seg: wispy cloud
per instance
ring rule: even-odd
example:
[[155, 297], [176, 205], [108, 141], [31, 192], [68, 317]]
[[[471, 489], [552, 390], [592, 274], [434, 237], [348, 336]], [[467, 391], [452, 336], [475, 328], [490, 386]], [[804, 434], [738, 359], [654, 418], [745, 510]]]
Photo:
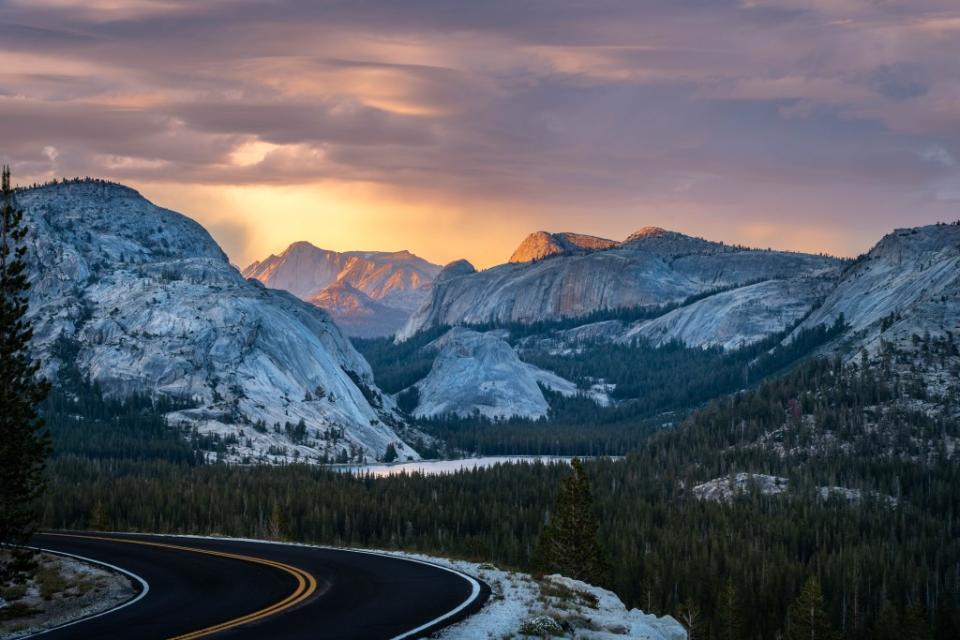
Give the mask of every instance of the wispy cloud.
[[[523, 232], [537, 227], [568, 228], [620, 236], [644, 222], [736, 240], [762, 236], [782, 246], [856, 253], [888, 227], [949, 218], [960, 167], [943, 159], [960, 157], [960, 10], [954, 0], [694, 0], [482, 2], [356, 0], [350, 1], [0, 0], [0, 153], [25, 181], [63, 174], [101, 175], [134, 183], [159, 200], [169, 199], [211, 225], [239, 263], [310, 233], [317, 243], [385, 247], [400, 241], [444, 259], [465, 255], [483, 265], [503, 260]], [[403, 232], [357, 221], [376, 210], [422, 227]], [[261, 201], [265, 193], [277, 197], [271, 234], [244, 202]], [[292, 206], [318, 210], [314, 225]], [[226, 195], [228, 189], [243, 189], [244, 199]], [[450, 237], [436, 240], [437, 229], [449, 229]]]

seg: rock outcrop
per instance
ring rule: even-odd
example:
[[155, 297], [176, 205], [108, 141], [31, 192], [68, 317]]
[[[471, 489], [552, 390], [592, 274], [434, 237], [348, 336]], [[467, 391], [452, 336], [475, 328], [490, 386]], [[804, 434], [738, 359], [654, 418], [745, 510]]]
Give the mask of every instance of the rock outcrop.
[[19, 191], [16, 196], [30, 228], [29, 244], [32, 318], [35, 325], [34, 348], [45, 363], [45, 373], [56, 380], [63, 367], [73, 367], [112, 398], [140, 394], [176, 399], [183, 408], [168, 415], [170, 423], [220, 438], [227, 446], [227, 460], [260, 461], [379, 458], [392, 443], [404, 457], [418, 458], [417, 453], [403, 443], [389, 423], [398, 424], [389, 401], [376, 390], [369, 366], [324, 312], [286, 293], [244, 279], [201, 225], [177, 213], [153, 205], [131, 188], [97, 181], [75, 181]]
[[638, 337], [647, 338], [655, 344], [678, 341], [690, 346], [703, 347], [721, 346], [725, 349], [737, 349], [760, 341], [767, 337], [787, 330], [803, 319], [836, 282], [833, 278], [802, 276], [797, 278], [770, 280], [719, 293], [674, 310], [653, 320], [637, 322], [627, 328], [617, 339], [626, 342]]
[[797, 277], [829, 274], [839, 268], [840, 261], [831, 257], [733, 247], [658, 229], [644, 229], [615, 247], [602, 250], [558, 254], [547, 260], [503, 264], [481, 272], [469, 270], [456, 271], [435, 282], [429, 298], [413, 315], [397, 336], [402, 340], [431, 327], [493, 323], [528, 323], [589, 314], [601, 310], [670, 303], [715, 290], [749, 285], [764, 280], [785, 280]]
[[802, 328], [833, 322], [841, 315], [852, 328], [841, 348], [852, 357], [862, 348], [875, 352], [883, 342], [909, 346], [915, 335], [942, 337], [949, 333], [960, 336], [960, 224], [939, 224], [909, 229], [899, 229], [884, 237], [876, 246], [845, 270], [840, 281], [817, 310], [805, 321]]
[[518, 417], [536, 419], [547, 415], [549, 406], [540, 385], [568, 396], [578, 393], [575, 384], [556, 375], [521, 361], [512, 347], [494, 332], [482, 333], [462, 328], [454, 328], [426, 347], [437, 351], [431, 372], [416, 385], [419, 391], [419, 403], [414, 412], [416, 417], [431, 417], [447, 415], [468, 416], [479, 414], [489, 418], [503, 418]]
[[520, 263], [538, 260], [551, 256], [581, 251], [593, 251], [607, 249], [618, 245], [616, 241], [593, 236], [566, 232], [560, 233], [551, 233], [544, 231], [539, 231], [529, 235], [514, 252], [509, 259], [509, 263]]

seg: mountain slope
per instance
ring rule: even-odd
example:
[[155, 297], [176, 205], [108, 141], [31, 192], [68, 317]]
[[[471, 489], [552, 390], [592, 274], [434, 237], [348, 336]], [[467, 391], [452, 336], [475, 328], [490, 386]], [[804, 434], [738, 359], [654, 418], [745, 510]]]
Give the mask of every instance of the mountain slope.
[[477, 413], [487, 418], [503, 418], [518, 417], [534, 419], [547, 416], [549, 405], [540, 388], [541, 385], [568, 396], [576, 394], [576, 385], [556, 375], [521, 361], [512, 347], [493, 333], [481, 333], [461, 328], [455, 328], [426, 347], [438, 351], [430, 373], [416, 385], [419, 392], [419, 402], [413, 414], [418, 417], [430, 417], [452, 415], [467, 417]]
[[[403, 321], [394, 319], [401, 315], [405, 318], [429, 296], [429, 287], [441, 268], [406, 251], [392, 252], [338, 252], [321, 249], [307, 242], [297, 242], [290, 245], [284, 252], [253, 263], [243, 270], [243, 276], [258, 280], [269, 287], [286, 290], [301, 298], [332, 312], [336, 320], [349, 333], [356, 335], [386, 335], [394, 332]], [[370, 305], [358, 305], [358, 316], [352, 315], [347, 308], [337, 302], [344, 292], [336, 289], [326, 296], [322, 295], [323, 290], [337, 283], [344, 283], [385, 307], [381, 311], [388, 316], [382, 326], [371, 322], [369, 313], [360, 312], [361, 307], [370, 309]]]
[[637, 337], [644, 337], [658, 344], [678, 340], [692, 347], [721, 346], [725, 349], [736, 349], [759, 341], [766, 337], [788, 329], [802, 319], [829, 290], [835, 281], [822, 277], [799, 277], [787, 279], [769, 280], [716, 294], [670, 312], [656, 319], [634, 323], [618, 338], [623, 341], [629, 341]]
[[478, 273], [462, 270], [435, 283], [428, 301], [413, 314], [407, 324], [398, 334], [398, 339], [405, 339], [422, 330], [444, 325], [498, 323], [530, 323], [584, 315], [602, 310], [669, 303], [721, 288], [730, 288], [770, 279], [782, 279], [828, 273], [838, 268], [840, 261], [829, 257], [732, 247], [655, 228], [647, 228], [630, 236], [627, 241], [606, 250], [557, 254], [552, 259], [500, 265]]
[[914, 336], [960, 334], [960, 224], [939, 224], [911, 229], [899, 229], [888, 235], [846, 271], [838, 285], [803, 325], [808, 326], [831, 321], [842, 314], [852, 329], [850, 337], [841, 348], [852, 354], [863, 347], [876, 352], [882, 341], [903, 345], [913, 342]]
[[169, 421], [219, 439], [229, 460], [377, 458], [392, 444], [412, 458], [418, 457], [384, 421], [395, 421], [374, 387], [369, 367], [325, 313], [283, 292], [270, 290], [243, 278], [200, 224], [152, 204], [129, 187], [94, 181], [76, 181], [20, 191], [16, 196], [30, 227], [31, 316], [36, 327], [34, 347], [45, 362], [45, 373], [55, 379], [65, 364], [99, 386], [105, 395], [115, 397], [144, 394], [175, 399], [185, 407], [168, 415]]
[[406, 322], [408, 315], [404, 310], [379, 303], [366, 294], [345, 281], [337, 281], [306, 300], [317, 307], [323, 309], [351, 336], [370, 337], [392, 335]]

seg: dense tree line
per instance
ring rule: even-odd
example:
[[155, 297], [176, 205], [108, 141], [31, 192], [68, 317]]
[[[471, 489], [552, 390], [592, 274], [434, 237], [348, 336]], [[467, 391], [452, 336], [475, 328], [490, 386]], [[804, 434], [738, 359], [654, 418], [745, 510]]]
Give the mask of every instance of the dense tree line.
[[612, 395], [616, 400], [631, 400], [632, 411], [642, 414], [695, 406], [713, 398], [748, 386], [778, 371], [842, 334], [847, 327], [841, 316], [831, 327], [821, 325], [799, 331], [787, 344], [781, 344], [792, 328], [739, 349], [727, 350], [721, 347], [690, 347], [676, 340], [661, 344], [642, 338], [637, 338], [627, 345], [613, 344], [608, 341], [591, 341], [580, 344], [575, 354], [564, 354], [536, 351], [523, 351], [523, 359], [575, 382], [585, 389], [598, 380], [616, 385]]
[[789, 330], [738, 350], [725, 350], [721, 348], [692, 348], [676, 341], [658, 346], [647, 340], [636, 340], [628, 346], [596, 341], [581, 344], [577, 354], [557, 355], [544, 351], [523, 351], [524, 359], [573, 381], [586, 388], [599, 379], [616, 386], [612, 394], [616, 402], [609, 406], [601, 406], [584, 394], [569, 398], [543, 388], [551, 408], [548, 418], [539, 420], [519, 419], [491, 419], [478, 415], [470, 417], [444, 416], [418, 420], [420, 428], [442, 439], [457, 450], [485, 454], [621, 455], [635, 448], [657, 429], [681, 420], [689, 410], [717, 397], [755, 384], [759, 381], [786, 369], [844, 332], [846, 326], [842, 317], [830, 326], [823, 325], [799, 331], [788, 344], [781, 344]]
[[377, 386], [388, 393], [397, 393], [426, 377], [432, 366], [436, 352], [424, 348], [448, 331], [450, 327], [442, 326], [418, 334], [403, 342], [395, 343], [392, 337], [376, 338], [352, 338], [353, 344], [363, 355], [371, 365]]
[[[873, 370], [817, 359], [755, 389], [713, 402], [676, 428], [657, 433], [623, 460], [595, 459], [582, 465], [591, 485], [603, 555], [614, 559], [606, 581], [630, 606], [683, 616], [696, 610], [701, 638], [723, 639], [725, 630], [735, 629], [739, 638], [772, 638], [787, 633], [791, 610], [813, 576], [822, 587], [824, 617], [810, 616], [811, 625], [825, 621], [849, 640], [883, 637], [884, 628], [920, 630], [910, 638], [958, 638], [960, 544], [958, 463], [940, 443], [960, 436], [957, 423], [894, 406], [899, 399], [913, 399], [912, 386]], [[197, 463], [187, 438], [111, 458], [70, 448], [90, 421], [49, 415], [56, 447], [43, 519], [48, 527], [85, 527], [283, 537], [311, 542], [408, 549], [489, 561], [529, 570], [534, 567], [537, 537], [551, 518], [560, 481], [571, 473], [565, 465], [516, 465], [442, 476], [354, 477], [308, 466], [242, 467]], [[698, 483], [739, 471], [780, 475], [790, 480], [790, 493], [772, 497], [753, 490], [727, 504], [698, 500], [689, 489]], [[97, 419], [137, 438], [158, 438], [145, 409]], [[863, 491], [861, 502], [819, 495], [817, 487], [837, 485]], [[164, 448], [179, 445], [181, 453], [171, 460]], [[882, 415], [863, 408], [890, 406]], [[896, 497], [895, 505], [871, 492]]]

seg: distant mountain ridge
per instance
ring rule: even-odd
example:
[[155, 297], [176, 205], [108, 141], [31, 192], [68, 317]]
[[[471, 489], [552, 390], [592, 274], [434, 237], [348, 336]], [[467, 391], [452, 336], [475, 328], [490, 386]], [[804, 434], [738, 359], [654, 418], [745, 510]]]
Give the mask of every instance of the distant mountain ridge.
[[[504, 323], [532, 323], [579, 316], [603, 310], [672, 303], [713, 290], [734, 288], [767, 280], [836, 276], [843, 262], [833, 257], [731, 246], [654, 227], [644, 227], [620, 243], [591, 236], [539, 232], [527, 237], [508, 262], [477, 273], [465, 260], [448, 266], [435, 282], [428, 300], [415, 312], [397, 336], [401, 341], [420, 331], [443, 325], [477, 325]], [[784, 287], [789, 298], [791, 287]]]
[[720, 242], [715, 242], [654, 226], [646, 226], [633, 232], [622, 242], [591, 235], [567, 232], [553, 233], [545, 231], [534, 232], [525, 238], [510, 257], [508, 263], [521, 263], [535, 261], [554, 256], [593, 252], [622, 247], [637, 247], [650, 252], [667, 254], [695, 251], [727, 251], [744, 250], [744, 247], [730, 246]]
[[[786, 344], [821, 327], [846, 327], [815, 351], [849, 361], [865, 358], [874, 366], [924, 389], [930, 399], [955, 395], [960, 354], [953, 345], [960, 336], [960, 222], [897, 230], [883, 237], [873, 249], [855, 261], [726, 245], [657, 228], [645, 228], [614, 247], [591, 250], [578, 247], [519, 263], [508, 263], [478, 273], [465, 260], [449, 265], [437, 278], [430, 298], [397, 337], [400, 342], [422, 331], [448, 327], [487, 330], [493, 339], [512, 342], [522, 359], [543, 358], [544, 354], [575, 359], [593, 343], [632, 345], [638, 339], [656, 347], [671, 343], [734, 351], [780, 335]], [[468, 413], [478, 407], [476, 389], [483, 389], [481, 376], [464, 385], [465, 374], [447, 372], [419, 385], [420, 406], [456, 407]], [[542, 398], [522, 384], [518, 372], [513, 384], [498, 384], [515, 392], [496, 396], [498, 415], [526, 415]], [[923, 356], [932, 344], [949, 354], [938, 359]], [[509, 369], [501, 364], [490, 380], [500, 380]], [[506, 363], [510, 360], [501, 348], [496, 361]], [[445, 354], [448, 359], [468, 357], [455, 351]]]
[[389, 306], [378, 302], [346, 281], [337, 281], [307, 299], [309, 303], [328, 312], [348, 334], [359, 336], [380, 336], [391, 335], [406, 322], [410, 314], [403, 309]]
[[[442, 268], [405, 250], [396, 252], [357, 251], [339, 252], [319, 248], [306, 241], [292, 243], [283, 253], [251, 264], [242, 271], [244, 277], [256, 279], [268, 287], [285, 290], [328, 311], [348, 334], [366, 336], [392, 334], [403, 325], [410, 313], [420, 305], [429, 294], [429, 287]], [[349, 285], [349, 289], [340, 287], [324, 295], [324, 290], [336, 284]], [[380, 306], [371, 306], [372, 301]]]

